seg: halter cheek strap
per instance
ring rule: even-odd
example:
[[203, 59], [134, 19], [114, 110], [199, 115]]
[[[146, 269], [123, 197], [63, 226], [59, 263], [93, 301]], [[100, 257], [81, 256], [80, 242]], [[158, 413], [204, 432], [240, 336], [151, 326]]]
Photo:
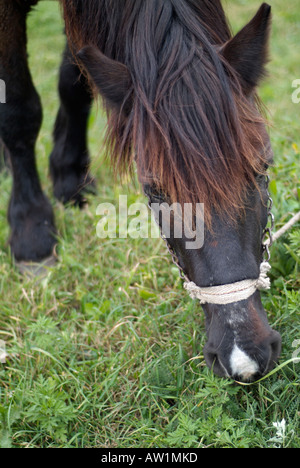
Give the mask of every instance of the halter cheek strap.
[[258, 279], [254, 280], [246, 280], [227, 285], [202, 288], [198, 287], [194, 282], [185, 281], [184, 286], [192, 299], [198, 299], [201, 304], [209, 304], [224, 305], [245, 300], [252, 296], [257, 290], [268, 290], [271, 286], [271, 282], [267, 275], [271, 268], [270, 264], [267, 262], [263, 262], [260, 267], [260, 275]]

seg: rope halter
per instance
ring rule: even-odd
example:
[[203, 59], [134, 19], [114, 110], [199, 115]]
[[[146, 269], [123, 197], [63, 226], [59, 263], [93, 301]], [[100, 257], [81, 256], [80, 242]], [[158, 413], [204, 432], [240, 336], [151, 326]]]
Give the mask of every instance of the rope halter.
[[248, 299], [250, 297], [258, 290], [270, 289], [271, 283], [267, 275], [271, 268], [270, 264], [267, 262], [263, 262], [260, 267], [260, 275], [258, 279], [254, 280], [246, 280], [227, 285], [202, 288], [197, 286], [194, 282], [185, 281], [184, 287], [192, 299], [198, 299], [202, 305], [209, 303], [210, 304], [223, 305], [241, 301]]
[[[268, 218], [271, 222], [270, 227], [266, 227], [263, 234], [262, 244], [263, 254], [263, 260], [260, 266], [260, 274], [258, 279], [252, 280], [245, 280], [228, 285], [216, 286], [202, 288], [190, 281], [179, 263], [176, 253], [171, 247], [167, 239], [163, 234], [159, 222], [155, 219], [160, 229], [161, 237], [165, 242], [168, 250], [172, 257], [173, 262], [179, 269], [180, 276], [184, 281], [184, 288], [193, 300], [198, 299], [202, 305], [208, 304], [224, 305], [246, 300], [254, 294], [258, 290], [269, 290], [271, 287], [271, 282], [267, 275], [271, 269], [270, 262], [270, 248], [274, 240], [278, 240], [289, 229], [295, 224], [300, 221], [300, 211], [281, 229], [274, 236], [272, 232], [274, 228], [274, 217], [272, 214], [273, 201], [269, 192], [269, 184], [270, 180], [267, 175], [266, 183], [268, 198]], [[147, 196], [149, 201], [148, 205], [151, 211], [151, 201], [150, 194], [145, 191], [145, 195]], [[158, 203], [161, 202], [160, 198], [157, 198]]]

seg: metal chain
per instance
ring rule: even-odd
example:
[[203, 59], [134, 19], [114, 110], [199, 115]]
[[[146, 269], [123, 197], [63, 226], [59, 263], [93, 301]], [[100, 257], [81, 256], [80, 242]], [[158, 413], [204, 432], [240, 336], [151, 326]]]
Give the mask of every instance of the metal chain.
[[269, 188], [270, 182], [270, 177], [266, 175], [266, 187], [268, 199], [267, 203], [268, 215], [268, 220], [267, 225], [263, 232], [262, 240], [263, 260], [269, 262], [271, 258], [271, 254], [270, 249], [273, 244], [273, 233], [275, 225], [275, 218], [272, 212], [273, 204], [273, 200], [270, 194]]
[[[168, 251], [171, 256], [173, 264], [178, 268], [179, 272], [180, 278], [185, 281], [190, 282], [190, 281], [179, 262], [177, 255], [173, 249], [170, 245], [166, 236], [163, 234], [161, 224], [160, 226], [159, 219], [158, 221], [154, 215], [155, 224], [156, 223], [159, 229], [160, 235], [160, 236], [165, 243]], [[149, 194], [145, 193], [148, 199], [148, 207], [151, 212], [154, 212], [152, 211], [151, 202], [152, 204], [151, 199]], [[158, 201], [161, 202], [161, 201], [158, 197]]]

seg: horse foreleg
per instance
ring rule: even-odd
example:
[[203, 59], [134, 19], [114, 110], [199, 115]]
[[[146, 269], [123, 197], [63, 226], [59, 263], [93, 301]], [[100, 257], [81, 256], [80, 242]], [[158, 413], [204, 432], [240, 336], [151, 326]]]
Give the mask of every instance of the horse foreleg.
[[0, 104], [0, 136], [10, 156], [10, 161], [13, 179], [13, 184], [8, 213], [8, 218], [11, 230], [10, 243], [12, 253], [17, 261], [31, 261], [38, 262], [43, 260], [51, 255], [56, 242], [53, 211], [50, 203], [42, 191], [35, 160], [35, 145], [42, 121], [42, 111], [39, 97], [34, 87], [28, 66], [26, 46], [26, 18], [30, 4], [35, 4], [36, 0], [30, 1], [25, 4], [12, 0], [0, 0], [0, 78], [6, 83], [6, 104]]
[[86, 80], [76, 65], [67, 45], [63, 58], [63, 61], [61, 66], [59, 82], [60, 108], [57, 117], [54, 132], [54, 148], [50, 158], [50, 170], [54, 187], [54, 193], [55, 197], [64, 203], [73, 203], [80, 206], [84, 203], [84, 192], [94, 190], [94, 185], [89, 173], [90, 160], [87, 142], [87, 125], [91, 107], [92, 99], [90, 90]]
[[4, 171], [5, 170], [9, 167], [9, 155], [7, 150], [2, 140], [0, 138], [0, 172]]

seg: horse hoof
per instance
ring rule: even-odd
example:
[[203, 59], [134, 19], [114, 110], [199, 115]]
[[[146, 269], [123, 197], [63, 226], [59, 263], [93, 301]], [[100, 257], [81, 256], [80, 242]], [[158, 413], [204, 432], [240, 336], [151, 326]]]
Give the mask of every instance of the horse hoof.
[[43, 279], [48, 275], [49, 269], [55, 266], [57, 262], [57, 257], [54, 252], [54, 254], [44, 260], [40, 262], [28, 262], [26, 261], [16, 262], [16, 266], [20, 273], [24, 276], [31, 278]]

